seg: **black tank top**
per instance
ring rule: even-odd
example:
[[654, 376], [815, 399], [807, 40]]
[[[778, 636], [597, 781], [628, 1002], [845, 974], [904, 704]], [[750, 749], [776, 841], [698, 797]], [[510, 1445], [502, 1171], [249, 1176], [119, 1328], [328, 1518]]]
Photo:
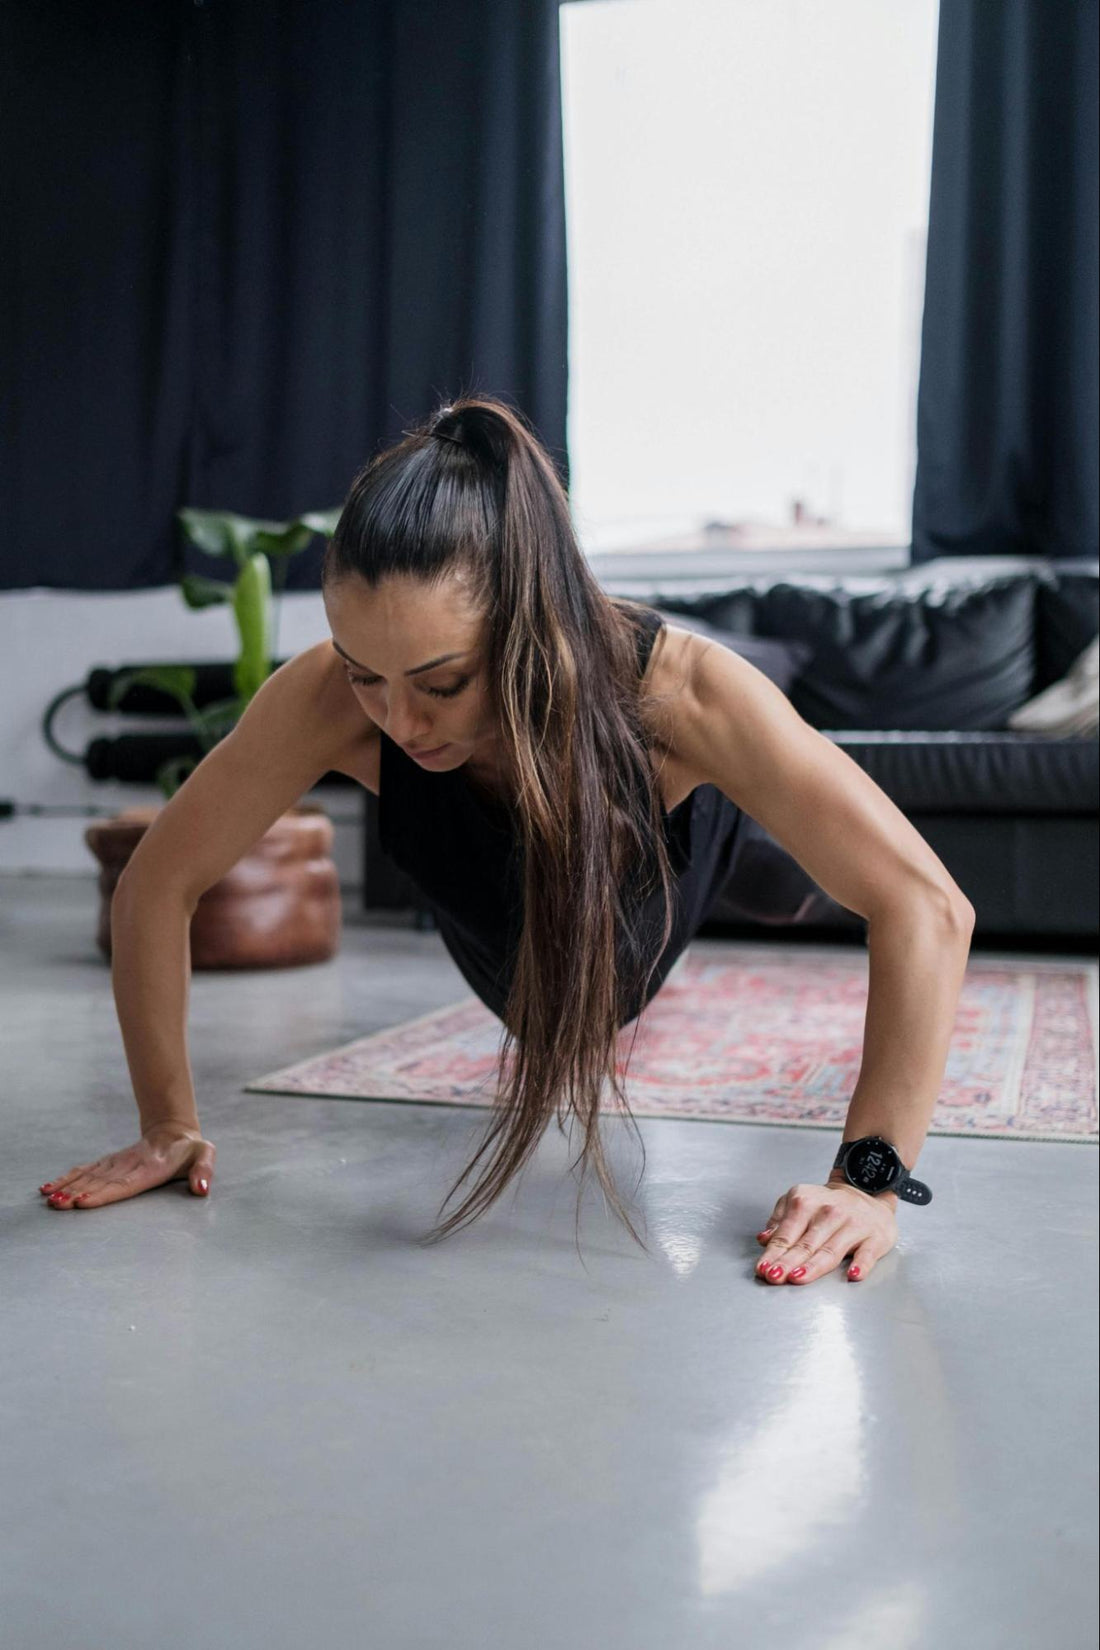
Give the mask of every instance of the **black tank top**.
[[[411, 877], [430, 906], [446, 948], [475, 994], [502, 1020], [522, 926], [522, 842], [511, 807], [489, 801], [468, 779], [463, 767], [436, 773], [419, 765], [383, 732], [380, 736], [379, 832], [382, 848]], [[644, 1001], [650, 1001], [703, 920], [728, 875], [743, 814], [714, 784], [700, 784], [670, 812], [661, 806], [662, 822], [674, 883], [673, 927]], [[647, 607], [639, 614], [638, 665], [642, 677], [663, 619]], [[638, 927], [659, 939], [665, 911], [659, 887], [643, 903]], [[630, 1019], [645, 1005], [638, 1002]]]

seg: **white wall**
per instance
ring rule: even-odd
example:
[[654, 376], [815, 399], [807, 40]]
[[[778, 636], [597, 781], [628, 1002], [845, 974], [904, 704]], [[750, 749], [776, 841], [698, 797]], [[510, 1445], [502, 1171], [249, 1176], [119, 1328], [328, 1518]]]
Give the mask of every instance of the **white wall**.
[[[61, 592], [42, 589], [0, 593], [0, 660], [2, 664], [2, 707], [0, 711], [0, 799], [43, 804], [91, 804], [109, 815], [127, 806], [165, 801], [158, 787], [91, 781], [83, 769], [63, 762], [49, 750], [40, 732], [44, 708], [66, 686], [83, 683], [92, 668], [171, 661], [233, 660], [237, 652], [236, 632], [227, 607], [188, 610], [176, 586], [130, 593]], [[99, 866], [82, 838], [88, 817], [19, 815], [0, 823], [0, 871], [27, 874], [49, 871], [96, 878]], [[54, 720], [53, 734], [63, 748], [82, 753], [92, 738], [183, 724], [95, 712], [82, 697], [65, 703]], [[283, 595], [277, 602], [276, 658], [290, 657], [329, 634], [320, 592]], [[333, 853], [343, 888], [349, 891], [362, 888], [361, 827], [336, 823]], [[351, 786], [319, 788], [308, 797], [334, 815], [361, 818], [364, 792]]]

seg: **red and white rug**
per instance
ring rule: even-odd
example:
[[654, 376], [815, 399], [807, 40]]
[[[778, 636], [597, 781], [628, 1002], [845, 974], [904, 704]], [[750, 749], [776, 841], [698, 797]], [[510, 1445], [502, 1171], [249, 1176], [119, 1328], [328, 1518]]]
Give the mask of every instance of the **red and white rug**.
[[[632, 1113], [641, 1116], [842, 1129], [860, 1067], [870, 959], [866, 950], [696, 938], [643, 1015], [620, 1033], [620, 1067]], [[930, 1126], [930, 1133], [1097, 1143], [1097, 964], [1089, 960], [1002, 959], [970, 954], [943, 1081]], [[249, 1082], [245, 1091], [489, 1107], [496, 1089], [504, 1027], [473, 995]]]

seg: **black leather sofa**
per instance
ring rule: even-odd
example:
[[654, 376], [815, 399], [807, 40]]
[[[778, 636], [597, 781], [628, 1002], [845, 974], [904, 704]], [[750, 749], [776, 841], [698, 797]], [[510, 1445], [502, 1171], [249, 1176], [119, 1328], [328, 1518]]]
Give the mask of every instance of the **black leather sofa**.
[[[763, 655], [752, 661], [778, 680], [801, 715], [844, 749], [894, 801], [932, 848], [977, 910], [976, 935], [1096, 935], [1100, 900], [1100, 809], [1097, 736], [1063, 737], [1014, 731], [1006, 725], [1013, 711], [1064, 675], [1098, 630], [1098, 564], [1083, 560], [1018, 564], [944, 560], [881, 576], [757, 575], [721, 589], [652, 588], [642, 598], [688, 626], [703, 625], [749, 659], [762, 642], [796, 650], [787, 684]], [[765, 928], [793, 922], [829, 929], [863, 923], [830, 898], [759, 828], [759, 848], [740, 860], [708, 920]]]
[[[944, 560], [878, 575], [755, 574], [725, 579], [606, 583], [604, 588], [654, 605], [673, 622], [713, 635], [766, 671], [806, 720], [845, 748], [915, 825], [977, 910], [975, 935], [1088, 937], [1097, 934], [1100, 897], [1100, 809], [1097, 738], [1017, 732], [1006, 725], [1013, 711], [1064, 675], [1098, 630], [1098, 567], [1096, 561]], [[866, 927], [863, 918], [833, 901], [756, 822], [746, 820], [751, 835], [704, 929], [765, 934], [793, 926], [818, 933]], [[414, 905], [420, 924], [429, 921], [408, 878], [379, 864], [376, 798], [368, 797], [366, 905]]]

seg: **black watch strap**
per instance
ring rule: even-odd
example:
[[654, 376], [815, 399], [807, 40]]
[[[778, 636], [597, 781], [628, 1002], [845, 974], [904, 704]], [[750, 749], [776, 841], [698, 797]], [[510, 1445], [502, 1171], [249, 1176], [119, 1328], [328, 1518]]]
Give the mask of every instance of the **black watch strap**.
[[[891, 1184], [880, 1188], [880, 1192], [872, 1195], [879, 1195], [883, 1191], [891, 1191], [901, 1200], [914, 1204], [924, 1205], [930, 1203], [932, 1196], [931, 1189], [923, 1182], [910, 1175], [908, 1171], [902, 1163], [896, 1151], [889, 1142], [885, 1142], [898, 1158], [899, 1175]], [[851, 1149], [869, 1139], [881, 1141], [883, 1137], [864, 1137], [858, 1141], [841, 1142], [833, 1165], [834, 1169], [844, 1169], [845, 1161]]]
[[911, 1176], [906, 1170], [899, 1182], [890, 1188], [900, 1199], [915, 1204], [928, 1204], [932, 1199], [932, 1193], [930, 1188], [923, 1182]]

